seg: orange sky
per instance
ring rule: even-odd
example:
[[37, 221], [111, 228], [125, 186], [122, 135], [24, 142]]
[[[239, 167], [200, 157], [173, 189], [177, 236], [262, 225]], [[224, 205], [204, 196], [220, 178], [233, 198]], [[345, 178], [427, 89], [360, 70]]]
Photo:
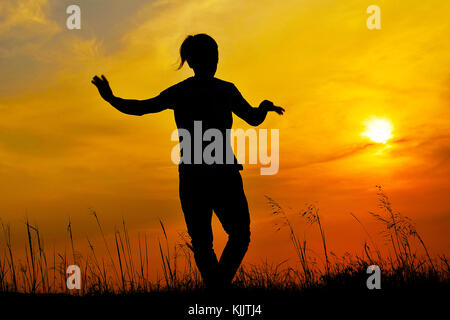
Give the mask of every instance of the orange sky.
[[[360, 251], [364, 233], [348, 213], [353, 211], [374, 233], [378, 230], [366, 212], [376, 209], [376, 185], [382, 185], [397, 209], [414, 220], [433, 253], [450, 253], [449, 229], [450, 225], [449, 174], [450, 136], [449, 97], [450, 74], [449, 1], [375, 1], [381, 8], [381, 30], [368, 30], [366, 8], [375, 2], [356, 0], [252, 1], [230, 0], [192, 1], [180, 0], [170, 1], [112, 0], [78, 1], [82, 15], [82, 30], [67, 30], [65, 9], [73, 1], [51, 0], [3, 0], [0, 4], [0, 176], [0, 218], [14, 226], [16, 242], [24, 235], [23, 222], [27, 216], [41, 228], [48, 241], [63, 241], [69, 215], [73, 223], [75, 236], [82, 241], [86, 234], [96, 234], [95, 223], [89, 213], [91, 208], [98, 212], [107, 230], [111, 232], [124, 216], [131, 230], [152, 230], [159, 227], [159, 218], [163, 219], [173, 234], [185, 228], [178, 197], [177, 167], [169, 159], [174, 144], [169, 138], [175, 126], [171, 110], [139, 118], [121, 114], [100, 99], [90, 80], [94, 74], [106, 74], [116, 95], [127, 98], [149, 98], [192, 74], [188, 68], [175, 72], [179, 45], [186, 35], [202, 32], [212, 35], [219, 44], [218, 78], [233, 82], [251, 104], [256, 107], [263, 99], [269, 99], [288, 110], [282, 118], [272, 113], [260, 128], [278, 128], [280, 132], [280, 170], [276, 176], [259, 176], [259, 166], [247, 165], [242, 173], [251, 211], [253, 243], [246, 260], [258, 261], [266, 257], [279, 262], [292, 253], [287, 234], [275, 233], [274, 222], [264, 195], [268, 195], [287, 208], [300, 209], [307, 203], [316, 203], [320, 210], [331, 250], [341, 253], [346, 250]], [[393, 138], [386, 144], [375, 144], [362, 134], [365, 121], [374, 117], [389, 119], [393, 126]], [[235, 119], [234, 128], [249, 128], [241, 120]], [[223, 236], [218, 236], [218, 247], [223, 243]]]

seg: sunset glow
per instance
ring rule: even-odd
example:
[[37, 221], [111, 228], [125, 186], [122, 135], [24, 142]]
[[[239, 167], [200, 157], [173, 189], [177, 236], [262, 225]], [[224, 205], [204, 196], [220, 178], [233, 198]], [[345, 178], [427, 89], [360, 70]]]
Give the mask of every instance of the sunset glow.
[[[257, 263], [267, 258], [276, 264], [287, 259], [297, 262], [287, 231], [275, 232], [276, 215], [272, 214], [266, 195], [296, 213], [309, 203], [318, 204], [332, 252], [337, 254], [360, 249], [367, 234], [348, 213], [354, 213], [375, 239], [381, 233], [375, 220], [367, 213], [377, 209], [377, 185], [382, 185], [396, 209], [414, 220], [428, 246], [438, 253], [450, 254], [450, 178], [450, 120], [449, 116], [450, 54], [450, 1], [434, 0], [376, 1], [381, 10], [381, 29], [368, 30], [366, 9], [373, 1], [349, 0], [294, 0], [272, 1], [212, 0], [203, 2], [191, 0], [118, 0], [74, 1], [81, 6], [81, 30], [69, 30], [66, 26], [66, 8], [72, 1], [46, 0], [0, 0], [0, 7], [0, 174], [0, 221], [10, 225], [17, 248], [24, 248], [26, 243], [22, 229], [26, 217], [40, 227], [49, 247], [68, 248], [66, 229], [70, 218], [77, 252], [89, 251], [86, 239], [98, 236], [97, 225], [90, 212], [97, 211], [107, 236], [114, 237], [114, 230], [125, 220], [131, 233], [152, 235], [152, 241], [162, 234], [160, 221], [164, 222], [170, 240], [176, 242], [186, 226], [179, 198], [178, 169], [171, 159], [171, 151], [177, 143], [170, 138], [176, 126], [172, 109], [139, 117], [122, 114], [101, 99], [91, 80], [95, 74], [107, 76], [114, 94], [122, 98], [147, 99], [157, 96], [163, 90], [193, 75], [187, 64], [178, 71], [180, 45], [188, 34], [207, 33], [218, 42], [219, 58], [216, 77], [233, 83], [247, 101], [256, 108], [265, 98], [287, 110], [283, 117], [270, 112], [263, 124], [254, 129], [279, 129], [279, 168], [276, 174], [261, 176], [261, 165], [245, 163], [242, 175], [251, 216], [251, 242], [245, 263]], [[217, 219], [213, 218], [215, 248], [222, 249], [227, 237]], [[320, 238], [308, 238], [308, 249], [322, 252]], [[233, 128], [246, 130], [253, 127], [233, 115]], [[299, 220], [298, 235], [315, 231]], [[151, 253], [160, 260], [156, 241]]]

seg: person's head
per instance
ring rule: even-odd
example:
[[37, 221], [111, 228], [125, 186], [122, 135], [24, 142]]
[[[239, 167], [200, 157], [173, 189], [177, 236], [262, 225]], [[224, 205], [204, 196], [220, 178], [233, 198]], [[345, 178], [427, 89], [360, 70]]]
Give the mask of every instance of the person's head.
[[187, 62], [190, 68], [194, 70], [196, 76], [203, 78], [213, 77], [217, 69], [218, 57], [218, 47], [216, 42], [213, 38], [206, 34], [187, 35], [180, 48], [180, 53], [181, 61], [178, 69], [181, 69], [185, 62]]

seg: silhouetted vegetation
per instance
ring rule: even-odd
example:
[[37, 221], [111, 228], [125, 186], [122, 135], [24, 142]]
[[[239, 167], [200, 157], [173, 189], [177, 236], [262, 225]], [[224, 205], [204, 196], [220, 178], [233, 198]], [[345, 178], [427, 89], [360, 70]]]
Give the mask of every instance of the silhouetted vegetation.
[[[234, 281], [234, 290], [252, 290], [284, 292], [300, 292], [315, 290], [366, 290], [367, 266], [378, 265], [382, 271], [382, 288], [427, 287], [431, 288], [448, 287], [450, 270], [449, 262], [445, 255], [431, 256], [429, 251], [411, 219], [393, 210], [389, 199], [380, 187], [378, 187], [379, 211], [368, 213], [383, 227], [382, 236], [389, 242], [390, 250], [384, 256], [370, 234], [356, 215], [351, 214], [367, 235], [368, 242], [363, 243], [363, 256], [346, 254], [340, 258], [329, 250], [325, 230], [317, 206], [309, 205], [303, 210], [289, 214], [274, 199], [266, 197], [273, 213], [279, 220], [278, 231], [287, 230], [297, 257], [295, 265], [286, 266], [285, 261], [277, 265], [267, 261], [258, 265], [245, 265], [240, 268]], [[82, 255], [76, 251], [73, 239], [71, 222], [68, 223], [67, 232], [70, 243], [70, 252], [54, 252], [49, 255], [45, 248], [43, 239], [37, 227], [30, 224], [28, 219], [25, 223], [27, 238], [24, 262], [15, 256], [11, 239], [11, 230], [9, 225], [2, 222], [3, 246], [0, 258], [0, 292], [36, 294], [66, 293], [90, 296], [94, 295], [193, 292], [203, 289], [201, 278], [193, 260], [189, 239], [182, 235], [180, 242], [171, 247], [164, 225], [160, 220], [163, 241], [158, 242], [162, 276], [155, 281], [150, 281], [150, 262], [149, 241], [146, 234], [137, 234], [137, 248], [132, 247], [129, 234], [124, 219], [121, 228], [114, 232], [113, 243], [108, 242], [97, 213], [92, 212], [106, 251], [106, 257], [99, 257], [92, 242], [87, 237], [88, 251]], [[293, 214], [297, 215], [319, 232], [323, 250], [321, 259], [312, 256], [307, 239], [299, 236], [296, 232], [291, 218]], [[82, 270], [82, 290], [66, 290], [66, 270], [69, 264], [77, 264]]]

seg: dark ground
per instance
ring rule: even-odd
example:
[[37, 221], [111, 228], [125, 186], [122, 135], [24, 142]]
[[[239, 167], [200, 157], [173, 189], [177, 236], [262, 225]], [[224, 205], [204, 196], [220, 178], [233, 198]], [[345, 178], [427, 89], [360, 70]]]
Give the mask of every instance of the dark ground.
[[[9, 308], [16, 319], [20, 319], [22, 313], [33, 317], [58, 318], [74, 317], [84, 319], [98, 318], [103, 319], [114, 318], [131, 319], [236, 319], [312, 319], [336, 318], [340, 319], [393, 318], [407, 319], [411, 317], [429, 319], [448, 318], [449, 292], [449, 283], [438, 286], [420, 286], [371, 290], [359, 288], [355, 290], [336, 289], [314, 289], [301, 292], [234, 289], [220, 293], [201, 291], [185, 293], [170, 292], [118, 295], [86, 296], [82, 297], [66, 295], [38, 295], [0, 294], [0, 306], [4, 314]], [[196, 306], [224, 307], [228, 312], [222, 311], [220, 318], [213, 315], [188, 315], [188, 309]], [[252, 316], [253, 307], [249, 307], [250, 314], [233, 313], [233, 305], [261, 305], [261, 314], [256, 313]], [[3, 318], [0, 313], [0, 319], [11, 319], [12, 317]]]

